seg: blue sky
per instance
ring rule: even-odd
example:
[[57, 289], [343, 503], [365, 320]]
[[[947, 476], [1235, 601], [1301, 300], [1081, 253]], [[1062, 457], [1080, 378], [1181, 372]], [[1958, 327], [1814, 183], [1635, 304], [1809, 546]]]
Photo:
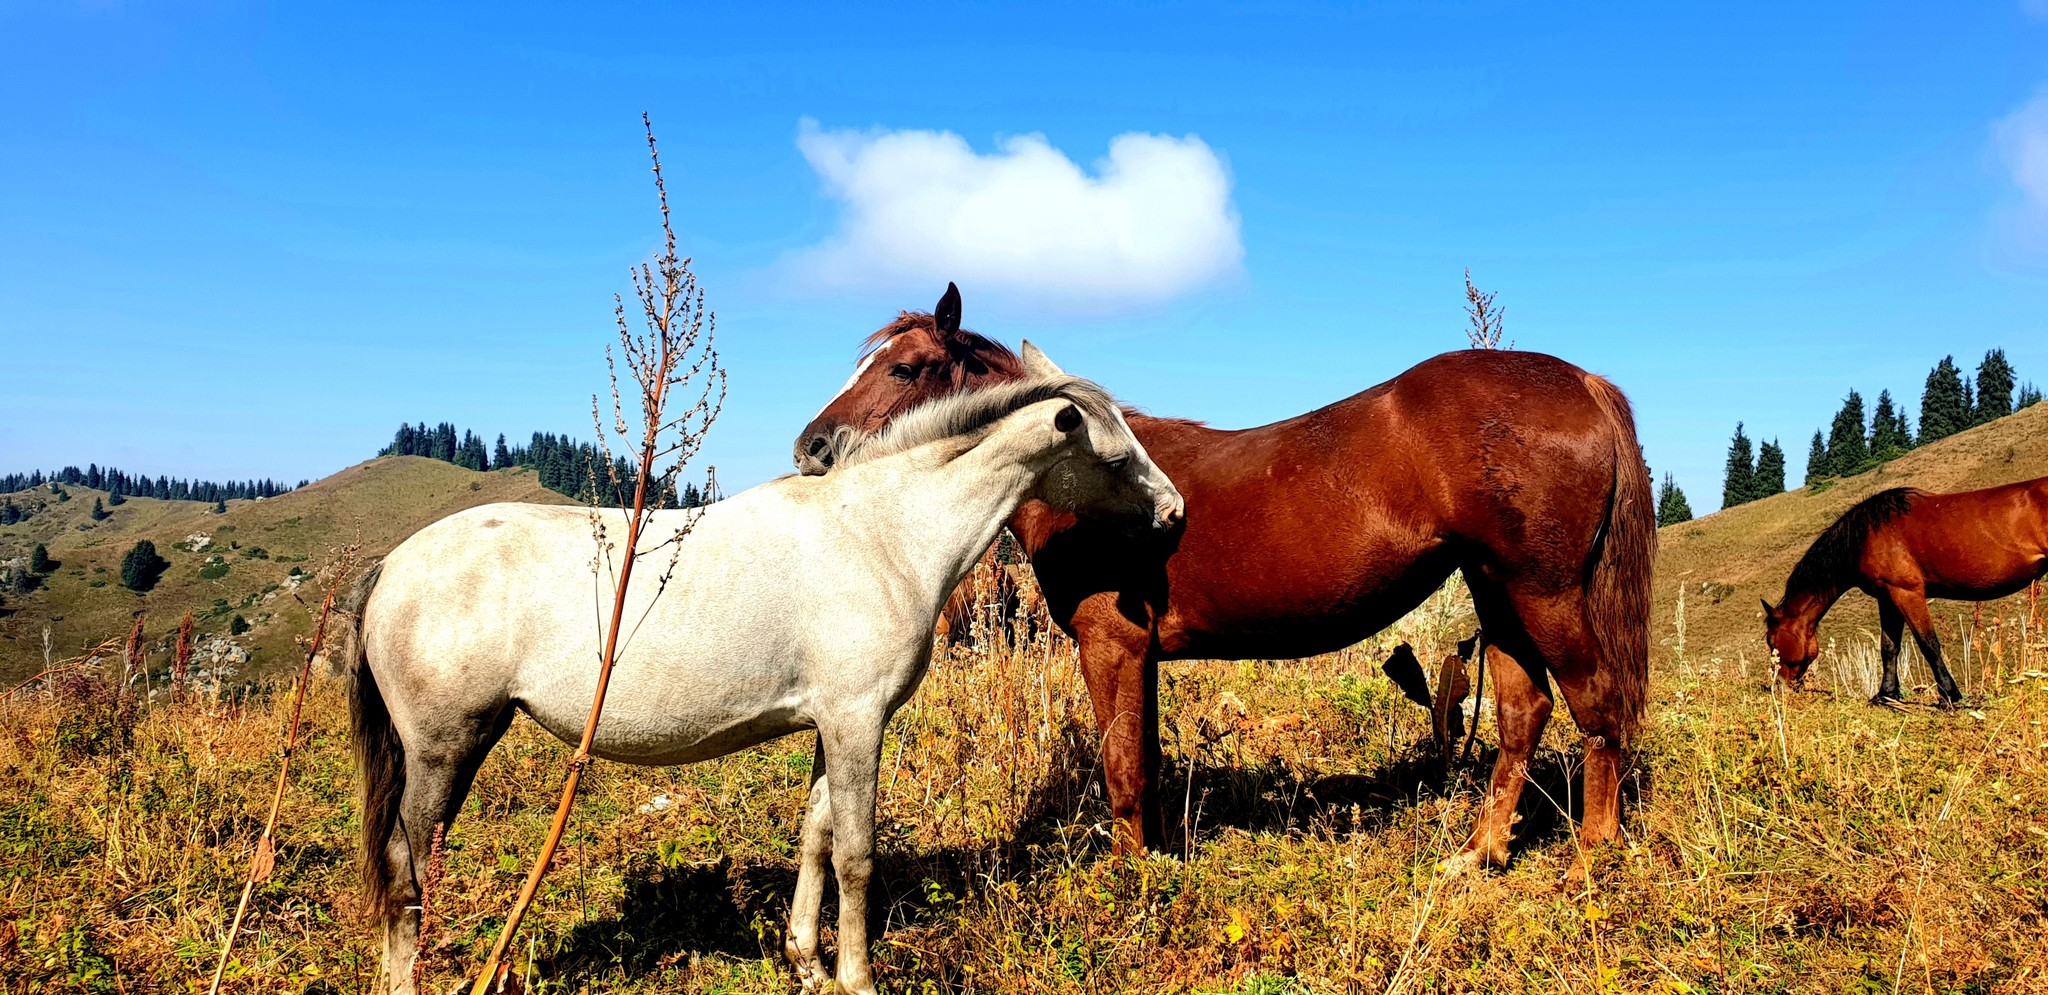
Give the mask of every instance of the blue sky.
[[[589, 433], [613, 294], [657, 239], [637, 115], [650, 111], [663, 144], [682, 235], [715, 310], [733, 398], [706, 454], [730, 490], [786, 471], [792, 436], [848, 374], [861, 335], [961, 279], [968, 325], [1011, 343], [1029, 336], [1063, 364], [1153, 411], [1249, 426], [1343, 397], [1463, 342], [1461, 271], [1501, 295], [1510, 339], [1610, 376], [1633, 397], [1652, 468], [1674, 473], [1700, 512], [1717, 506], [1725, 443], [1736, 421], [1785, 443], [1796, 480], [1809, 437], [1851, 388], [1917, 397], [1928, 366], [1950, 352], [1972, 370], [1987, 347], [2004, 346], [2024, 379], [2048, 380], [2048, 102], [2048, 24], [2019, 5], [1727, 5], [1696, 13], [1645, 5], [1456, 4], [933, 7], [702, 10], [676, 5], [496, 5], [460, 12], [373, 5], [0, 3], [0, 364], [12, 402], [0, 428], [0, 470], [95, 462], [174, 476], [316, 478], [371, 455], [400, 420], [449, 420], [485, 431]], [[916, 196], [953, 183], [984, 207], [1042, 187], [1064, 207], [974, 222], [929, 217]], [[1062, 212], [1136, 218], [1119, 231], [1006, 233]]]

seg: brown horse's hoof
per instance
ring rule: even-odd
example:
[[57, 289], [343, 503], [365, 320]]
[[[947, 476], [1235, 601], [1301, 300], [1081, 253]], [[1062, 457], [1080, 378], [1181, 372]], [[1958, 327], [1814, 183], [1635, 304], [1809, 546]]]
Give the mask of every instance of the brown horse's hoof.
[[1896, 694], [1887, 694], [1880, 692], [1869, 700], [1869, 704], [1873, 706], [1886, 707], [1903, 704], [1903, 699]]
[[1595, 890], [1591, 884], [1588, 862], [1583, 851], [1575, 859], [1567, 871], [1562, 881], [1562, 886], [1565, 892], [1574, 897], [1589, 895]]

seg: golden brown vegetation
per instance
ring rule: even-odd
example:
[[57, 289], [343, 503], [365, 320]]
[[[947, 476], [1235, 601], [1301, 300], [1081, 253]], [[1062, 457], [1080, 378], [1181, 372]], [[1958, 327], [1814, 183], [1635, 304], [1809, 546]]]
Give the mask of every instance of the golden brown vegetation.
[[[1624, 843], [1596, 856], [1597, 894], [1577, 898], [1558, 889], [1574, 845], [1556, 801], [1569, 809], [1570, 731], [1558, 724], [1535, 772], [1515, 864], [1503, 874], [1443, 881], [1434, 865], [1459, 844], [1475, 812], [1471, 769], [1439, 781], [1423, 753], [1430, 720], [1373, 673], [1397, 639], [1432, 659], [1472, 625], [1452, 589], [1384, 635], [1339, 654], [1302, 661], [1169, 665], [1163, 692], [1173, 809], [1187, 831], [1171, 856], [1111, 858], [1092, 767], [1092, 724], [1071, 644], [1044, 634], [945, 653], [892, 729], [882, 777], [882, 858], [875, 891], [878, 979], [894, 992], [2029, 991], [2043, 984], [2048, 790], [2048, 647], [2010, 645], [1974, 714], [1871, 709], [1855, 694], [1777, 694], [1733, 661], [1659, 659], [1657, 707], [1629, 778]], [[0, 923], [0, 978], [18, 991], [185, 991], [209, 969], [266, 806], [284, 702], [280, 687], [123, 713], [103, 675], [87, 670], [9, 703], [0, 730]], [[785, 992], [793, 987], [778, 954], [811, 743], [795, 736], [715, 763], [674, 769], [593, 766], [558, 860], [515, 950], [515, 969], [535, 991]], [[373, 974], [372, 940], [354, 908], [351, 790], [339, 689], [320, 683], [307, 703], [308, 730], [280, 826], [275, 873], [259, 887], [248, 932], [227, 976], [244, 991], [362, 991]], [[465, 818], [447, 840], [428, 983], [444, 991], [477, 963], [500, 925], [502, 901], [546, 827], [563, 745], [521, 721], [484, 767]], [[2022, 597], [1991, 608], [2002, 619], [2025, 605]]]

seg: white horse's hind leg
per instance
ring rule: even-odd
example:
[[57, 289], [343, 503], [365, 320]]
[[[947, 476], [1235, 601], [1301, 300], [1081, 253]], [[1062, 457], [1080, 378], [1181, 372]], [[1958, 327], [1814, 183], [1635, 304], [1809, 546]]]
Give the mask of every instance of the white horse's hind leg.
[[386, 986], [393, 995], [415, 995], [413, 971], [418, 944], [421, 896], [428, 874], [433, 835], [437, 824], [444, 826], [444, 837], [460, 810], [479, 767], [509, 725], [513, 712], [508, 706], [495, 716], [479, 716], [446, 730], [422, 730], [415, 733], [416, 747], [408, 747], [407, 772], [398, 828], [387, 844], [388, 864], [394, 878], [391, 893], [395, 910], [385, 921], [383, 966]]
[[867, 919], [868, 887], [872, 873], [872, 858], [880, 752], [885, 715], [875, 715], [851, 728], [823, 726], [819, 729], [826, 754], [832, 825], [831, 855], [839, 885], [838, 954], [836, 976], [840, 989], [852, 995], [873, 995], [876, 991], [869, 962]]
[[792, 904], [789, 935], [785, 949], [786, 956], [806, 991], [820, 988], [830, 980], [823, 966], [819, 950], [819, 930], [826, 860], [832, 844], [832, 804], [822, 737], [814, 753], [809, 798], [801, 834], [801, 858]]

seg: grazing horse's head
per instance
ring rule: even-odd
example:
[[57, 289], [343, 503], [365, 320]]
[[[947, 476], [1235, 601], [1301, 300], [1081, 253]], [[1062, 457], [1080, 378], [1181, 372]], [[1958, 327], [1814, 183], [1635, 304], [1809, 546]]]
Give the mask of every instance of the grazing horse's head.
[[1817, 617], [1784, 611], [1765, 600], [1763, 604], [1766, 624], [1766, 639], [1779, 668], [1779, 674], [1786, 684], [1796, 687], [1802, 683], [1807, 670], [1818, 654]]
[[1017, 380], [1026, 375], [1019, 357], [1005, 346], [961, 328], [961, 297], [951, 283], [931, 314], [904, 311], [897, 319], [869, 336], [859, 366], [840, 391], [797, 436], [793, 455], [798, 470], [807, 475], [823, 474], [832, 467], [831, 438], [839, 428], [871, 434], [899, 414], [928, 400], [991, 383]]

